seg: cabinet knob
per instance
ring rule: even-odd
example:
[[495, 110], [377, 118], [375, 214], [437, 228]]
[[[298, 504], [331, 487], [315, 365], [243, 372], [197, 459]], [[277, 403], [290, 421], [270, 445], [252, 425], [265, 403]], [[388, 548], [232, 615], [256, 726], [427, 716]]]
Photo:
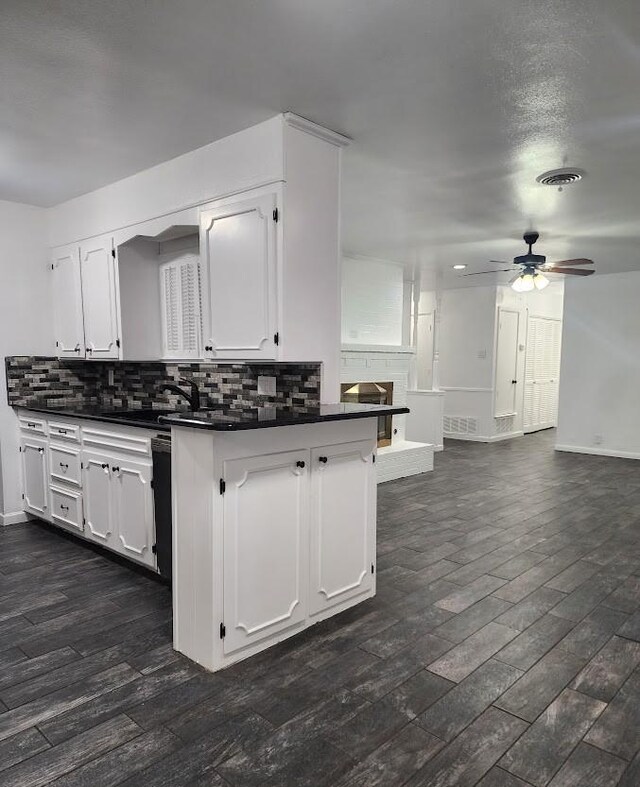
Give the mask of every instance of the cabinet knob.
[[44, 449], [41, 447], [39, 447], [38, 450], [39, 453], [42, 454], [44, 453]]
[[319, 462], [325, 464], [327, 463], [328, 459], [326, 456], [320, 456], [318, 459]]
[[206, 345], [204, 348], [205, 351], [208, 352], [213, 352], [213, 346], [211, 345]]
[[113, 472], [119, 472], [120, 470], [119, 466], [114, 466], [111, 468]]
[[297, 461], [296, 464], [296, 466], [300, 468], [304, 468], [306, 466], [304, 461]]

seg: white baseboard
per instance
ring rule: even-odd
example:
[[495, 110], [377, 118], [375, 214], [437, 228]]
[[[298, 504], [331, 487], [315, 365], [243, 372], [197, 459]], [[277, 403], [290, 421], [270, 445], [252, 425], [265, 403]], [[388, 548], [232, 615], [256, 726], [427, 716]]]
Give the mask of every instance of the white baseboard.
[[24, 523], [32, 520], [33, 518], [31, 515], [23, 511], [18, 511], [4, 514], [0, 513], [0, 527]]
[[508, 433], [490, 436], [482, 435], [474, 435], [451, 433], [445, 433], [444, 436], [447, 439], [453, 439], [457, 440], [490, 443], [511, 439], [524, 436], [523, 431], [517, 431]]
[[557, 451], [592, 455], [616, 458], [633, 459], [640, 459], [640, 452], [623, 451], [612, 449], [607, 449], [594, 446], [580, 446], [556, 444], [554, 448]]

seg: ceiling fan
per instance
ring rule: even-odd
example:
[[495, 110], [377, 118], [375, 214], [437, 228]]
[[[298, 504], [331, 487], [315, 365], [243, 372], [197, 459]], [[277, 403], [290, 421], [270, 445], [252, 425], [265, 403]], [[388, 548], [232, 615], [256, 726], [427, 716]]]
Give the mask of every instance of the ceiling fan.
[[[549, 284], [549, 280], [544, 274], [559, 274], [583, 276], [589, 276], [596, 272], [593, 268], [584, 269], [566, 266], [594, 265], [593, 260], [584, 258], [579, 258], [559, 261], [554, 263], [547, 263], [544, 255], [534, 254], [531, 249], [540, 236], [537, 232], [526, 232], [523, 237], [525, 242], [528, 246], [528, 253], [513, 258], [513, 264], [520, 266], [520, 271], [516, 277], [511, 283], [512, 288], [518, 292], [526, 292], [535, 289], [542, 290]], [[468, 276], [513, 271], [513, 267], [499, 270], [462, 274]], [[509, 264], [502, 261], [490, 261], [499, 264]]]

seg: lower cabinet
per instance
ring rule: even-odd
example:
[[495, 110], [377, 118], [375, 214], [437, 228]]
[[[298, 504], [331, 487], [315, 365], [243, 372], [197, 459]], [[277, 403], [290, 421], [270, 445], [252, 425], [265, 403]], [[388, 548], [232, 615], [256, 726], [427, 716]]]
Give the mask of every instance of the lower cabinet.
[[105, 453], [84, 451], [83, 456], [83, 480], [85, 511], [85, 537], [148, 566], [155, 566], [153, 496], [151, 485], [152, 471], [151, 463], [131, 460], [126, 457]]
[[373, 451], [371, 440], [330, 446], [311, 450], [310, 580], [309, 610], [312, 615], [371, 590], [373, 583], [375, 539], [376, 481], [372, 471]]
[[49, 504], [49, 492], [47, 450], [48, 443], [46, 439], [34, 438], [25, 435], [21, 441], [20, 449], [22, 458], [23, 484], [24, 510], [42, 518], [50, 519]]
[[52, 485], [50, 491], [51, 519], [53, 523], [70, 530], [83, 533], [83, 515], [82, 494], [79, 490], [62, 487], [56, 487]]
[[225, 488], [223, 522], [224, 558], [224, 614], [225, 624], [224, 651], [230, 653], [305, 620], [307, 604], [306, 565], [308, 558], [308, 451], [302, 450], [231, 460], [224, 463]]
[[363, 440], [308, 450], [289, 451], [224, 461], [223, 541], [224, 545], [223, 573], [224, 653], [229, 654], [298, 625], [303, 626], [309, 618], [372, 591], [374, 578], [376, 484], [374, 462], [375, 441]]

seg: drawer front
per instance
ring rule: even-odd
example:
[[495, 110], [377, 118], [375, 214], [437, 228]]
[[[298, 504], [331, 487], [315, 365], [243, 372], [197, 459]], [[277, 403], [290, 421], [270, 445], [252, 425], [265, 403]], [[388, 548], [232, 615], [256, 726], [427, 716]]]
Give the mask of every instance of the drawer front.
[[150, 443], [151, 433], [147, 433], [139, 428], [132, 428], [131, 430], [99, 429], [83, 426], [82, 431], [82, 441], [84, 447], [93, 451], [123, 452], [132, 455], [150, 457], [151, 453]]
[[75, 447], [63, 445], [51, 444], [49, 450], [49, 467], [51, 482], [55, 484], [69, 484], [79, 488], [81, 485], [81, 456], [79, 447]]
[[51, 510], [52, 522], [67, 529], [83, 532], [83, 515], [82, 496], [79, 490], [64, 489], [56, 486], [50, 486]]
[[80, 443], [80, 429], [79, 425], [70, 423], [49, 421], [49, 436], [53, 439], [65, 442], [69, 442]]
[[21, 431], [42, 436], [46, 436], [48, 433], [46, 419], [40, 417], [28, 415], [19, 415], [19, 424]]

